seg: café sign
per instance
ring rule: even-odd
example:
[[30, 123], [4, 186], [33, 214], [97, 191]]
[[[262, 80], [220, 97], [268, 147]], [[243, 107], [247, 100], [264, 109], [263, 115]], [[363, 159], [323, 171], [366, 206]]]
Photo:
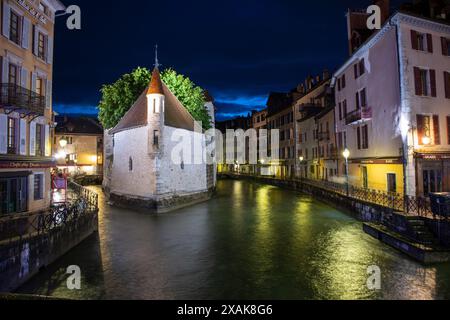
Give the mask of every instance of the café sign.
[[43, 14], [40, 12], [32, 5], [27, 1], [25, 0], [17, 0], [18, 3], [34, 17], [38, 19], [41, 23], [45, 25], [47, 23], [47, 19], [44, 14]]
[[56, 165], [52, 162], [23, 162], [12, 161], [8, 162], [0, 162], [0, 168], [3, 169], [34, 169], [51, 168], [55, 166]]

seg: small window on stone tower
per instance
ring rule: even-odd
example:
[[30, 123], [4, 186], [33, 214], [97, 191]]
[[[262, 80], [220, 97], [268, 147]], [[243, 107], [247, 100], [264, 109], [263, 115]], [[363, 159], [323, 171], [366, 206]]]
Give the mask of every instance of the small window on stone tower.
[[130, 156], [129, 161], [129, 170], [130, 172], [133, 171], [133, 160]]

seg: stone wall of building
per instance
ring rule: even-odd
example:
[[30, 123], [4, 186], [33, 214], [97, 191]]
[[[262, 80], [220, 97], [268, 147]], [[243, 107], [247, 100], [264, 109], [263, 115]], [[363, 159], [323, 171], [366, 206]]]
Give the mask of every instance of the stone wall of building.
[[110, 179], [110, 190], [112, 194], [136, 197], [150, 198], [154, 197], [156, 190], [156, 173], [155, 160], [148, 155], [148, 127], [141, 127], [130, 130], [123, 131], [114, 135], [114, 149], [121, 151], [115, 152], [112, 164], [112, 173]]
[[[203, 159], [204, 153], [206, 152], [205, 139], [203, 133], [194, 132], [165, 126], [163, 132], [163, 148], [161, 156], [158, 160], [157, 171], [157, 192], [158, 196], [173, 195], [180, 195], [207, 191], [207, 169]], [[196, 141], [200, 147], [201, 154], [195, 154], [191, 150], [191, 156], [184, 154], [179, 158], [177, 156], [182, 147], [185, 147], [189, 141], [192, 147], [188, 149], [194, 150], [194, 141]], [[179, 136], [183, 136], [183, 142], [173, 141]], [[197, 163], [195, 158], [200, 161]]]
[[111, 130], [105, 130], [104, 135], [104, 155], [103, 178], [103, 189], [107, 195], [108, 194], [109, 194], [111, 186], [112, 168], [112, 167], [114, 159], [113, 149], [114, 151], [113, 142], [113, 135], [110, 135], [109, 132]]

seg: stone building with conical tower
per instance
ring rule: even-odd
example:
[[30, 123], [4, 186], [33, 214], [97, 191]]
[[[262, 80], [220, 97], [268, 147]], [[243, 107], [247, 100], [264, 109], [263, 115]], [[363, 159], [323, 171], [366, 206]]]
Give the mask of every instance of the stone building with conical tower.
[[[129, 110], [114, 128], [105, 132], [105, 170], [104, 189], [111, 203], [118, 206], [144, 210], [153, 213], [157, 213], [170, 211], [209, 199], [215, 187], [215, 175], [214, 164], [206, 160], [210, 154], [208, 147], [213, 141], [212, 137], [207, 135], [182, 104], [164, 83], [161, 79], [157, 63], [152, 73], [151, 82]], [[214, 105], [211, 99], [207, 99], [205, 106], [214, 123]]]

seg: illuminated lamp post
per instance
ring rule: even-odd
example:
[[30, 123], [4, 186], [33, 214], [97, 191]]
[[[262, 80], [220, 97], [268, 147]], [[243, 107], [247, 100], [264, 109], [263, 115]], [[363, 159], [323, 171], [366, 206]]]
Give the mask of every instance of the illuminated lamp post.
[[348, 160], [350, 156], [350, 152], [348, 148], [346, 148], [343, 153], [344, 159], [345, 157], [346, 171], [346, 188], [347, 198], [349, 195], [349, 165]]

